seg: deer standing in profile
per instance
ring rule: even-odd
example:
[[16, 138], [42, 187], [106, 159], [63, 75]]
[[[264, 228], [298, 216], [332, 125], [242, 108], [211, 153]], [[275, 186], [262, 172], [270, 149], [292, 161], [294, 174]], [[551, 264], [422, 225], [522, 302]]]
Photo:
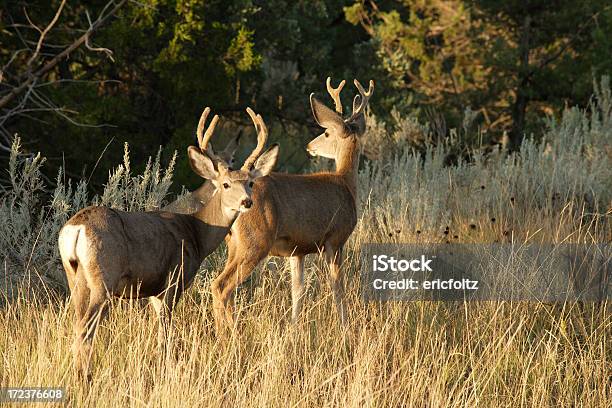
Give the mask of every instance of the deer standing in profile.
[[334, 90], [328, 77], [327, 88], [335, 103], [336, 112], [326, 107], [311, 94], [310, 101], [314, 118], [325, 131], [306, 146], [310, 155], [335, 159], [336, 171], [302, 175], [273, 173], [256, 181], [253, 190], [254, 207], [234, 223], [226, 240], [228, 247], [228, 258], [224, 269], [211, 285], [217, 331], [228, 325], [234, 325], [234, 291], [252, 272], [262, 259], [270, 255], [290, 258], [292, 281], [292, 321], [296, 321], [302, 308], [304, 289], [304, 255], [323, 251], [330, 268], [330, 282], [340, 320], [344, 325], [346, 317], [342, 284], [341, 262], [343, 246], [352, 232], [357, 222], [357, 177], [360, 149], [360, 138], [365, 131], [365, 110], [375, 85], [371, 80], [367, 93], [358, 81], [353, 81], [360, 94], [354, 97], [352, 114], [343, 120], [340, 92], [345, 82]]
[[205, 133], [203, 131], [210, 109], [206, 108], [201, 117], [197, 133], [199, 147], [191, 146], [187, 150], [191, 168], [199, 176], [212, 182], [216, 189], [211, 199], [195, 213], [187, 215], [162, 211], [144, 212], [125, 212], [106, 207], [89, 206], [75, 214], [62, 228], [59, 235], [59, 250], [68, 281], [75, 310], [75, 339], [73, 349], [76, 371], [87, 378], [93, 338], [98, 324], [106, 316], [110, 297], [149, 298], [158, 315], [162, 330], [170, 323], [171, 313], [183, 291], [190, 286], [203, 260], [218, 247], [239, 215], [246, 213], [253, 205], [251, 188], [255, 180], [270, 173], [278, 157], [278, 146], [274, 145], [262, 154], [267, 138], [267, 129], [261, 117], [247, 108], [258, 132], [257, 146], [239, 170], [232, 170], [207, 147], [218, 119], [215, 115]]

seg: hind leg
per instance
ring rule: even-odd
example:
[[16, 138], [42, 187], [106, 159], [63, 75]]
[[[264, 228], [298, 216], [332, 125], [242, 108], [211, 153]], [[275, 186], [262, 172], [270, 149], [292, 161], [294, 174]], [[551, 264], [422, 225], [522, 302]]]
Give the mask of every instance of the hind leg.
[[73, 322], [74, 340], [71, 348], [73, 355], [74, 367], [78, 370], [80, 358], [79, 357], [80, 353], [79, 349], [80, 337], [82, 330], [80, 324], [86, 313], [89, 303], [90, 291], [81, 270], [80, 272], [67, 274], [71, 295], [71, 302], [74, 308], [74, 324]]
[[75, 330], [76, 338], [73, 347], [73, 351], [75, 358], [75, 366], [79, 375], [83, 378], [90, 379], [89, 369], [92, 350], [92, 345], [96, 332], [97, 327], [101, 320], [106, 317], [108, 306], [108, 295], [103, 282], [90, 282], [89, 293], [89, 300], [87, 304], [87, 308], [80, 320], [76, 324]]
[[75, 324], [81, 320], [87, 309], [89, 298], [89, 292], [90, 292], [82, 272], [78, 272], [73, 274], [67, 274], [67, 278], [71, 296], [71, 302], [75, 310]]
[[296, 323], [303, 306], [304, 286], [304, 256], [295, 256], [290, 257], [291, 275], [292, 312], [292, 323]]

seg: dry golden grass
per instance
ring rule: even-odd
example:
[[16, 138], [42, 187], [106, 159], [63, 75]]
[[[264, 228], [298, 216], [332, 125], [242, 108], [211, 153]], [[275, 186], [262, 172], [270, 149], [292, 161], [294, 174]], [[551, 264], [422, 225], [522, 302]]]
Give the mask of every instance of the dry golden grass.
[[[232, 338], [217, 339], [214, 335], [209, 281], [200, 278], [179, 303], [165, 353], [157, 348], [157, 321], [151, 309], [138, 302], [116, 301], [98, 333], [94, 346], [93, 381], [88, 386], [75, 379], [71, 363], [72, 322], [73, 310], [67, 302], [16, 301], [0, 310], [0, 346], [2, 360], [1, 386], [65, 386], [70, 406], [315, 406], [419, 406], [430, 407], [463, 406], [568, 406], [605, 407], [611, 405], [611, 324], [608, 304], [545, 305], [532, 302], [476, 302], [466, 303], [410, 302], [366, 303], [359, 294], [358, 270], [349, 253], [347, 280], [351, 324], [346, 330], [340, 329], [321, 261], [313, 258], [307, 265], [311, 280], [302, 320], [296, 325], [289, 324], [290, 296], [287, 268], [268, 264], [240, 290], [238, 298], [239, 324]], [[209, 263], [209, 269], [218, 270], [225, 259], [220, 250]]]

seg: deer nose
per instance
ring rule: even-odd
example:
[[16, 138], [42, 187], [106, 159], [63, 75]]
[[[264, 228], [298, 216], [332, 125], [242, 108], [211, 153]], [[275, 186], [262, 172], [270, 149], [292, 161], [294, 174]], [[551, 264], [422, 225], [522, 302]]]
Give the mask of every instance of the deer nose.
[[252, 199], [248, 198], [246, 199], [244, 199], [241, 203], [242, 206], [248, 209], [251, 208], [251, 207], [253, 203]]

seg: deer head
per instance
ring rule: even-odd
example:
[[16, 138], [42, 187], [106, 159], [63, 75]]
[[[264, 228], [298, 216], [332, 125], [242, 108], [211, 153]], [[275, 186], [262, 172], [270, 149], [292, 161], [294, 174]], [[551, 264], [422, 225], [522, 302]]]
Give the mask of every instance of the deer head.
[[242, 134], [242, 130], [240, 130], [235, 138], [234, 137], [228, 142], [223, 150], [217, 153], [213, 150], [213, 146], [209, 144], [208, 147], [209, 156], [214, 157], [219, 161], [223, 161], [230, 169], [235, 169], [235, 155], [240, 143], [240, 141]]
[[218, 153], [214, 151], [213, 147], [210, 143], [210, 139], [218, 120], [218, 115], [215, 115], [205, 133], [204, 130], [207, 118], [210, 112], [210, 108], [207, 107], [201, 115], [196, 132], [198, 143], [205, 145], [207, 155], [212, 159], [215, 164], [220, 161], [221, 161], [228, 167], [233, 169], [235, 162], [235, 155], [243, 131], [238, 132], [238, 135], [230, 140], [223, 150]]
[[313, 156], [319, 156], [332, 159], [336, 159], [350, 147], [357, 145], [360, 137], [365, 133], [365, 110], [374, 89], [374, 83], [371, 79], [367, 93], [360, 83], [355, 78], [354, 83], [359, 93], [353, 100], [353, 110], [350, 116], [345, 119], [342, 118], [343, 109], [340, 97], [340, 93], [345, 83], [344, 79], [336, 89], [331, 86], [331, 79], [327, 77], [327, 89], [335, 104], [335, 112], [322, 103], [311, 94], [310, 99], [313, 115], [317, 123], [326, 130], [307, 145], [307, 151]]
[[211, 181], [215, 188], [214, 194], [219, 194], [223, 213], [230, 218], [241, 212], [245, 212], [252, 207], [251, 190], [255, 179], [268, 175], [272, 171], [278, 156], [278, 145], [273, 145], [265, 153], [261, 153], [265, 145], [268, 134], [267, 128], [260, 115], [256, 115], [249, 107], [247, 111], [254, 123], [257, 132], [258, 144], [239, 170], [232, 170], [228, 162], [220, 155], [215, 154], [210, 147], [209, 143], [218, 120], [218, 115], [214, 116], [206, 131], [203, 131], [210, 109], [206, 108], [201, 117], [197, 133], [199, 147], [191, 146], [187, 149], [190, 165], [194, 172], [203, 178]]
[[234, 169], [235, 159], [235, 154], [239, 146], [239, 143], [242, 135], [242, 131], [239, 131], [237, 136], [231, 139], [227, 144], [224, 149], [218, 155], [230, 168]]

